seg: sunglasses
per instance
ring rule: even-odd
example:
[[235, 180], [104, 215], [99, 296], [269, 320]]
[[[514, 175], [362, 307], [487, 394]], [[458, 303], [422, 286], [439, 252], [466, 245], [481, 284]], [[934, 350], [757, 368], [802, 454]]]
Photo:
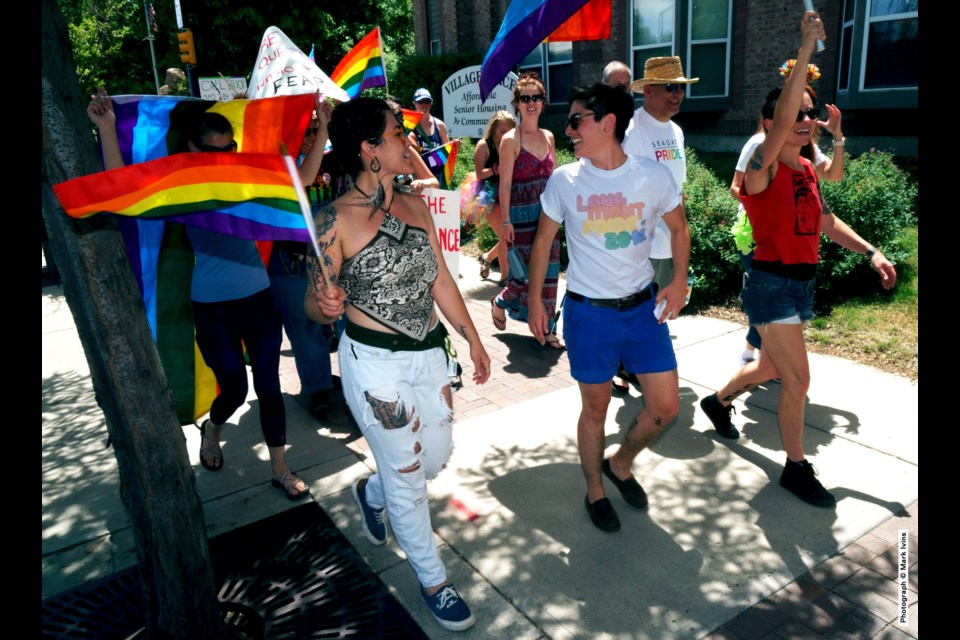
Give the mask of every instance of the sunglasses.
[[392, 131], [383, 133], [384, 137], [395, 137], [402, 141], [406, 140], [406, 134], [401, 126]]
[[425, 99], [417, 101], [417, 104], [432, 104], [432, 99]]
[[685, 93], [687, 89], [686, 84], [674, 83], [662, 84], [666, 92], [671, 93], [678, 92]]
[[310, 127], [306, 129], [304, 136], [305, 137], [315, 136], [319, 130], [319, 127]]
[[528, 104], [532, 102], [537, 103], [544, 102], [545, 98], [544, 94], [536, 94], [534, 95], [521, 95], [518, 97], [518, 101], [523, 104]]
[[231, 142], [223, 147], [213, 146], [215, 145], [199, 144], [197, 146], [201, 152], [233, 152], [237, 150], [238, 146], [235, 140], [232, 140]]
[[819, 108], [812, 108], [805, 110], [800, 110], [797, 117], [797, 122], [803, 121], [805, 115], [812, 120], [817, 120], [820, 116], [821, 112]]
[[582, 113], [577, 113], [573, 114], [567, 119], [566, 123], [573, 131], [577, 131], [580, 124], [583, 119], [587, 116], [594, 115], [595, 112], [586, 112]]

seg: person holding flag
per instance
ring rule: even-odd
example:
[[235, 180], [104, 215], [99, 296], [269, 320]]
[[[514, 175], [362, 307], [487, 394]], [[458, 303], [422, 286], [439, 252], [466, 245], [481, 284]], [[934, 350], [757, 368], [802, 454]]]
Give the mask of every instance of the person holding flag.
[[339, 345], [339, 361], [345, 399], [373, 454], [378, 471], [352, 486], [365, 536], [374, 546], [386, 544], [390, 527], [416, 573], [422, 597], [440, 626], [456, 632], [471, 627], [476, 619], [448, 579], [437, 548], [428, 506], [427, 481], [439, 473], [452, 451], [452, 402], [445, 345], [447, 330], [439, 320], [437, 308], [469, 345], [475, 383], [484, 384], [490, 376], [490, 362], [455, 281], [445, 265], [432, 216], [422, 199], [409, 188], [396, 185], [396, 177], [414, 172], [413, 151], [400, 120], [384, 100], [361, 97], [337, 106], [328, 125], [333, 157], [355, 179], [353, 188], [316, 216], [316, 232], [323, 263], [311, 260], [311, 277], [303, 308], [312, 320], [330, 325], [345, 315], [348, 323]]
[[[271, 483], [293, 501], [309, 495], [309, 487], [285, 464], [286, 416], [279, 378], [280, 349], [282, 340], [281, 319], [273, 300], [269, 278], [254, 241], [188, 226], [186, 230], [196, 258], [191, 285], [191, 296], [197, 347], [216, 377], [220, 391], [201, 427], [200, 463], [208, 471], [220, 471], [225, 464], [220, 442], [221, 428], [246, 400], [248, 385], [244, 350], [248, 354], [259, 404], [261, 428], [268, 450], [273, 473]], [[232, 125], [222, 114], [207, 111], [188, 122], [185, 151], [230, 153], [238, 150]], [[109, 170], [125, 166], [117, 135], [116, 118], [111, 101], [102, 87], [87, 109], [88, 117], [99, 128], [105, 168]]]
[[[450, 141], [445, 123], [430, 114], [433, 100], [430, 92], [425, 88], [420, 88], [415, 91], [413, 98], [414, 107], [421, 115], [420, 121], [409, 135], [411, 142], [422, 156], [436, 148], [447, 145]], [[441, 176], [444, 168], [435, 164], [430, 167], [432, 172], [443, 186], [443, 180]]]

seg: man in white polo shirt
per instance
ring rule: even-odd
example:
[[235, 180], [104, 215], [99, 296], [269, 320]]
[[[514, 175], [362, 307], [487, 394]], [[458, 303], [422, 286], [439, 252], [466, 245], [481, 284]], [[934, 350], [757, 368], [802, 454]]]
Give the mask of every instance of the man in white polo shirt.
[[[651, 158], [669, 169], [681, 195], [686, 176], [686, 170], [683, 132], [671, 119], [678, 113], [686, 93], [687, 85], [697, 82], [700, 78], [688, 78], [684, 76], [680, 57], [652, 57], [644, 64], [644, 76], [631, 84], [634, 93], [644, 93], [644, 103], [635, 113], [628, 127], [622, 146], [625, 154]], [[670, 232], [664, 223], [660, 222], [654, 235], [650, 258], [655, 271], [654, 283], [663, 288], [674, 279], [674, 264], [672, 258]], [[685, 208], [682, 212], [685, 218]]]

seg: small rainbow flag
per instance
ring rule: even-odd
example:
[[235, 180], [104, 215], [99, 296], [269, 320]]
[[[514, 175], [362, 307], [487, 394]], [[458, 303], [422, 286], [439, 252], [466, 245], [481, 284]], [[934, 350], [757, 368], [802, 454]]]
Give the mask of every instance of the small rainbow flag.
[[403, 118], [403, 126], [406, 132], [412, 131], [419, 123], [423, 114], [417, 111], [402, 108]]
[[376, 27], [353, 47], [349, 53], [344, 57], [330, 75], [331, 79], [335, 82], [352, 98], [359, 96], [363, 89], [386, 85], [386, 77], [381, 54], [381, 44], [379, 27]]
[[442, 171], [439, 176], [441, 189], [449, 189], [451, 184], [457, 155], [460, 145], [459, 139], [451, 141], [444, 145], [424, 153], [421, 156], [431, 170], [442, 167]]
[[97, 174], [80, 177], [54, 186], [54, 191], [68, 215], [77, 218], [85, 218], [101, 212], [140, 218], [162, 218], [220, 233], [253, 240], [290, 240], [304, 242], [309, 241], [294, 185], [281, 155], [256, 153], [182, 153]]

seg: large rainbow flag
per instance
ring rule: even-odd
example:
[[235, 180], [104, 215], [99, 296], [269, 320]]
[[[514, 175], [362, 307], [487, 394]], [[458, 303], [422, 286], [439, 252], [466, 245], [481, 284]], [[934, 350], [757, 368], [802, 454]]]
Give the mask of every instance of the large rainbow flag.
[[528, 54], [569, 18], [586, 4], [588, 0], [512, 0], [508, 6], [499, 31], [492, 42], [482, 64], [479, 85], [481, 99], [485, 100], [494, 87]]
[[283, 158], [280, 154], [243, 153], [182, 153], [68, 181], [52, 187], [70, 217], [83, 218], [102, 212], [143, 219], [163, 218], [215, 232], [255, 240], [277, 240], [310, 241], [300, 207], [296, 190]]
[[439, 189], [449, 189], [451, 184], [458, 150], [460, 145], [459, 140], [452, 140], [446, 144], [424, 153], [421, 156], [429, 168], [433, 169], [439, 167], [443, 167], [440, 177]]
[[[119, 218], [121, 232], [134, 275], [143, 294], [145, 310], [167, 377], [176, 400], [178, 415], [183, 424], [190, 423], [208, 411], [216, 392], [216, 383], [195, 345], [192, 312], [189, 295], [194, 256], [182, 224], [168, 224], [162, 219]], [[157, 96], [113, 96], [121, 153], [127, 165], [149, 161], [185, 150], [185, 126], [197, 113], [209, 110], [221, 113], [231, 122], [239, 151], [276, 154], [282, 141], [292, 151], [299, 150], [314, 107], [314, 95], [304, 94], [263, 99], [216, 102], [183, 97]]]
[[380, 34], [379, 27], [375, 27], [372, 31], [356, 44], [340, 62], [330, 76], [351, 98], [358, 97], [364, 89], [387, 85], [386, 74], [382, 59]]

